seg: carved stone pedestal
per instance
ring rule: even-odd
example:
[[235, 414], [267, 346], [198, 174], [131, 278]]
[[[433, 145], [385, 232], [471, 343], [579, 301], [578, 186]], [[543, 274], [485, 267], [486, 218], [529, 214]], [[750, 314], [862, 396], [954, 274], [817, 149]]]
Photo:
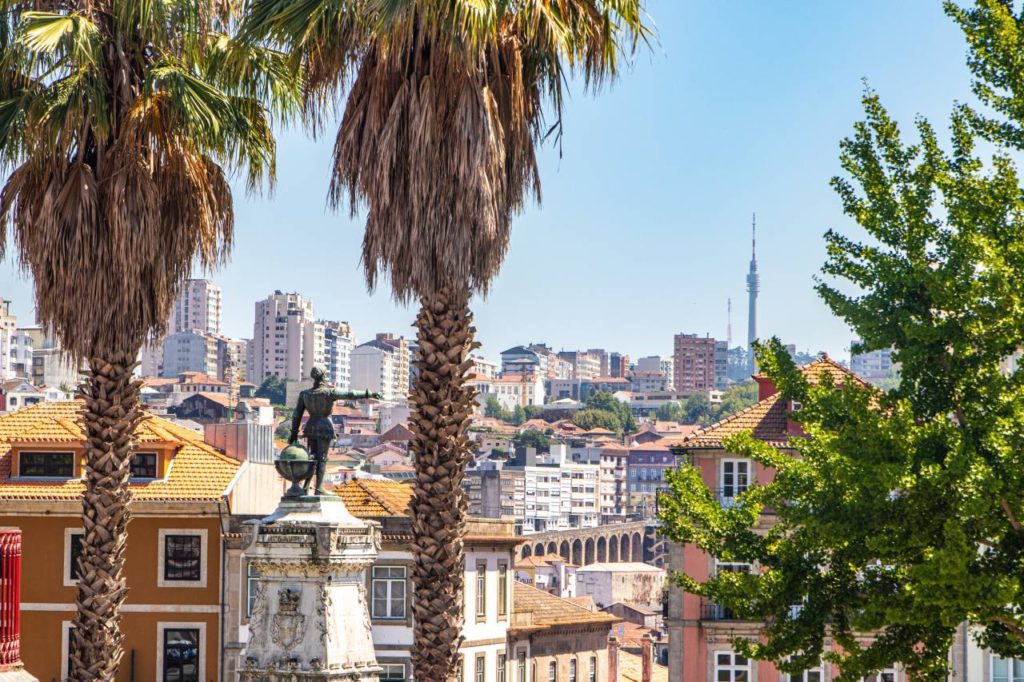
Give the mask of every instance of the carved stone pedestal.
[[250, 638], [242, 657], [239, 676], [240, 682], [377, 682], [379, 669], [375, 657], [365, 590], [366, 572], [379, 552], [379, 527], [350, 516], [340, 499], [331, 497], [308, 497], [284, 500], [272, 515], [246, 528], [245, 553], [261, 574], [250, 624]]

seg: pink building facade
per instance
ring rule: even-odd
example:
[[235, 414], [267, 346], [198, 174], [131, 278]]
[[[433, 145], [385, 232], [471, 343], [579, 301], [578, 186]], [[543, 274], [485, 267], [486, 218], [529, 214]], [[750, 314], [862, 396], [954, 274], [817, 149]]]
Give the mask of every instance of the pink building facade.
[[[669, 633], [669, 681], [675, 682], [829, 682], [839, 673], [826, 664], [797, 674], [781, 673], [769, 662], [746, 660], [732, 649], [736, 638], [757, 639], [762, 623], [739, 620], [727, 609], [696, 595], [690, 594], [673, 585], [670, 589], [667, 624]], [[799, 426], [787, 417], [792, 406], [782, 399], [768, 378], [758, 376], [760, 402], [726, 420], [688, 436], [680, 449], [690, 463], [699, 468], [704, 482], [722, 505], [730, 505], [749, 486], [771, 482], [775, 472], [725, 450], [723, 440], [728, 436], [742, 432], [752, 432], [756, 438], [787, 452], [790, 438], [802, 436]], [[672, 545], [669, 557], [671, 568], [702, 581], [721, 571], [751, 571], [757, 568], [746, 564], [720, 562], [694, 546]], [[811, 382], [824, 373], [831, 374], [837, 385], [855, 378], [847, 369], [824, 357], [802, 369]], [[895, 667], [867, 679], [871, 682], [906, 682], [904, 674]], [[774, 522], [771, 511], [766, 509], [761, 522], [765, 528]]]

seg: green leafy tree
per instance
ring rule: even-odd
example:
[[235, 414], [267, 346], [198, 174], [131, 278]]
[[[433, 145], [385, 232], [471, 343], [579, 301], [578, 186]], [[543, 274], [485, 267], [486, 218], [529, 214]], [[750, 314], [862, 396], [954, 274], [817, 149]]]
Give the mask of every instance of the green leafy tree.
[[543, 406], [537, 405], [527, 405], [524, 409], [527, 420], [537, 418], [541, 416], [544, 411]]
[[616, 432], [621, 434], [622, 428], [622, 424], [617, 414], [611, 411], [593, 408], [586, 408], [577, 412], [573, 419], [573, 423], [585, 430], [589, 430], [597, 428], [601, 428]]
[[508, 410], [504, 407], [496, 396], [491, 395], [486, 398], [484, 409], [485, 417], [507, 421], [509, 417]]
[[517, 403], [512, 411], [509, 420], [512, 424], [517, 426], [522, 424], [527, 420], [525, 408]]
[[625, 430], [625, 432], [630, 433], [636, 431], [636, 424], [635, 419], [628, 405], [614, 397], [612, 394], [604, 391], [597, 391], [588, 395], [585, 404], [588, 408], [610, 412], [616, 416], [620, 425], [617, 431]]
[[695, 393], [688, 397], [682, 408], [685, 423], [690, 424], [702, 424], [708, 422], [712, 414], [712, 407], [707, 395], [702, 393]]
[[[724, 391], [721, 402], [714, 407], [712, 417], [714, 421], [728, 417], [753, 405], [758, 401], [759, 388], [757, 383], [753, 381], [748, 381], [743, 383], [730, 386]], [[807, 364], [807, 362], [799, 362], [796, 364]]]
[[550, 438], [544, 433], [540, 431], [531, 429], [527, 429], [515, 435], [513, 439], [513, 443], [515, 447], [533, 447], [539, 452], [545, 452], [549, 451], [551, 442]]
[[668, 421], [681, 423], [686, 419], [686, 414], [681, 404], [677, 401], [670, 401], [659, 407], [655, 414], [657, 419], [663, 421]]
[[[946, 680], [949, 650], [959, 623], [968, 621], [980, 643], [1003, 657], [1024, 656], [1024, 373], [1004, 374], [1000, 365], [1024, 340], [1024, 198], [1019, 175], [1008, 155], [997, 148], [988, 163], [977, 152], [975, 131], [1014, 133], [1013, 124], [1002, 130], [961, 105], [953, 113], [950, 151], [944, 151], [930, 123], [917, 120], [917, 142], [908, 145], [875, 94], [864, 97], [866, 119], [841, 146], [844, 177], [832, 181], [845, 211], [871, 238], [863, 243], [829, 231], [824, 273], [839, 282], [820, 281], [817, 290], [828, 306], [863, 339], [863, 350], [893, 347], [901, 369], [898, 386], [886, 393], [859, 383], [809, 385], [777, 341], [760, 350], [758, 362], [783, 395], [803, 405], [794, 415], [808, 437], [792, 439], [790, 452], [780, 451], [746, 434], [729, 439], [727, 449], [777, 471], [773, 483], [748, 489], [734, 508], [719, 507], [693, 467], [684, 466], [670, 477], [671, 492], [662, 503], [663, 530], [677, 542], [692, 543], [712, 555], [759, 566], [752, 575], [724, 574], [702, 582], [681, 575], [678, 582], [687, 590], [719, 602], [743, 617], [766, 622], [762, 640], [736, 642], [737, 649], [754, 658], [780, 660], [791, 657], [787, 671], [811, 666], [829, 636], [840, 646], [825, 656], [841, 666], [844, 680], [855, 680], [899, 660], [917, 680]], [[974, 36], [975, 71], [987, 77], [978, 88], [1017, 86], [1024, 65], [1019, 58], [1023, 24], [1003, 2], [979, 0], [976, 10], [953, 13]], [[988, 56], [1001, 42], [1008, 53], [1002, 63]], [[762, 528], [764, 508], [774, 509], [774, 525]]]
[[256, 397], [267, 399], [274, 405], [284, 406], [286, 402], [286, 382], [276, 374], [272, 374], [265, 379], [255, 393]]

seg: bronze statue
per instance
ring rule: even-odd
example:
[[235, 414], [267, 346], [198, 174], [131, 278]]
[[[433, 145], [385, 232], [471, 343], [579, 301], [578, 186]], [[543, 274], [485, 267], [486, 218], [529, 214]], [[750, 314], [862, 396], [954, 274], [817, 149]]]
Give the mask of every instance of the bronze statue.
[[325, 372], [319, 367], [314, 367], [309, 374], [314, 383], [312, 388], [300, 392], [293, 416], [289, 444], [295, 443], [298, 439], [299, 428], [304, 413], [308, 413], [309, 417], [302, 432], [307, 442], [307, 449], [315, 463], [315, 469], [303, 482], [303, 491], [308, 494], [309, 484], [315, 474], [316, 481], [314, 495], [330, 495], [323, 488], [323, 484], [328, 450], [335, 436], [334, 426], [330, 418], [332, 413], [333, 404], [339, 400], [350, 400], [373, 397], [367, 392], [362, 394], [338, 391], [325, 382]]

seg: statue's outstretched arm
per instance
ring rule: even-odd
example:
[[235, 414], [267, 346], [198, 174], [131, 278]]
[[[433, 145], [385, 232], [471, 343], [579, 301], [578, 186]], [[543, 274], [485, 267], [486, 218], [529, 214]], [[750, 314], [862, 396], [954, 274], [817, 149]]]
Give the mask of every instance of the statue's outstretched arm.
[[378, 400], [382, 395], [378, 393], [370, 393], [368, 390], [363, 392], [341, 391], [333, 388], [332, 393], [332, 398], [335, 400], [355, 400], [373, 398]]
[[299, 430], [305, 410], [305, 405], [301, 393], [293, 413], [290, 438], [289, 439], [289, 444], [295, 443], [298, 438]]

